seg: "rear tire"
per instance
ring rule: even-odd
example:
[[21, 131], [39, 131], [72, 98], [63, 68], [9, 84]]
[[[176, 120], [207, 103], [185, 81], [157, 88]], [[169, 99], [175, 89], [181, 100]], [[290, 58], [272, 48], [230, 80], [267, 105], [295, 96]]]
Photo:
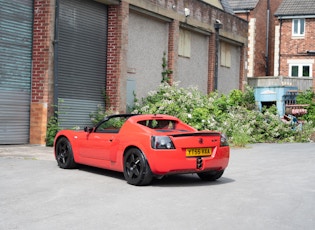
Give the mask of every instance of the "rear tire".
[[61, 137], [57, 142], [55, 148], [55, 157], [57, 161], [59, 167], [65, 169], [75, 168], [76, 166], [73, 155], [72, 147], [69, 141], [66, 137]]
[[223, 175], [224, 171], [225, 170], [222, 170], [218, 171], [210, 171], [199, 173], [197, 173], [197, 174], [201, 180], [206, 181], [214, 181], [218, 179]]
[[130, 148], [126, 153], [124, 157], [124, 176], [127, 182], [132, 185], [146, 185], [150, 184], [153, 178], [153, 175], [150, 168], [144, 155], [139, 149], [135, 148]]

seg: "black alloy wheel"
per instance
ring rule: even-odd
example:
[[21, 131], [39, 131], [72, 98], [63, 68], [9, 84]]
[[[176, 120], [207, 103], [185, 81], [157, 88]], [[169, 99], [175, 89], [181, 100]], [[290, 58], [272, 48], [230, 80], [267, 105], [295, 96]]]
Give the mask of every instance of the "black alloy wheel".
[[146, 159], [143, 154], [139, 149], [135, 148], [132, 148], [128, 150], [124, 156], [124, 176], [126, 180], [129, 184], [136, 185], [146, 185], [150, 184], [153, 178], [153, 175], [149, 166]]
[[72, 148], [70, 143], [68, 139], [64, 137], [62, 137], [57, 141], [55, 149], [55, 156], [59, 167], [61, 168], [68, 169], [73, 168], [77, 165], [76, 164], [74, 160]]

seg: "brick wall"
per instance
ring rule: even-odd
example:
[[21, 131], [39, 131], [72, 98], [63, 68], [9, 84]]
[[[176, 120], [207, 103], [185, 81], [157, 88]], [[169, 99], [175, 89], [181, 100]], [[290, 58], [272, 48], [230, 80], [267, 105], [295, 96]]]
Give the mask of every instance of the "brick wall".
[[274, 54], [275, 48], [275, 27], [277, 23], [275, 22], [274, 13], [275, 13], [282, 2], [284, 0], [270, 0], [270, 17], [269, 41], [269, 65], [268, 67], [269, 71], [268, 76], [273, 76], [275, 75], [274, 70], [274, 63], [275, 52]]
[[237, 13], [236, 15], [241, 18], [247, 21], [249, 21], [250, 17], [250, 12], [247, 12], [243, 13]]
[[267, 54], [266, 49], [266, 44], [267, 22], [267, 0], [260, 0], [255, 8], [251, 12], [247, 13], [238, 13], [237, 16], [242, 18], [248, 21], [251, 19], [255, 19], [255, 23], [253, 33], [254, 31], [254, 41], [249, 41], [249, 47], [251, 47], [251, 42], [254, 42], [253, 46], [254, 50], [247, 50], [254, 55], [252, 60], [250, 60], [249, 66], [253, 66], [253, 70], [248, 74], [255, 77], [260, 76], [270, 76], [274, 75], [274, 59], [275, 29], [275, 25], [274, 14], [283, 0], [270, 0], [270, 15], [269, 26], [268, 49], [268, 68], [266, 69], [267, 62], [265, 58]]
[[128, 24], [129, 4], [123, 1], [121, 4], [108, 6], [108, 20], [107, 55], [107, 61], [106, 84], [106, 108], [115, 111], [122, 112], [126, 109], [125, 101], [124, 96], [125, 97], [126, 88], [124, 80], [126, 77], [127, 70], [126, 63], [127, 58], [126, 58], [128, 42]]
[[245, 89], [245, 84], [247, 81], [246, 71], [245, 66], [245, 58], [247, 57], [246, 55], [247, 47], [245, 46], [243, 46], [239, 49], [241, 50], [240, 53], [240, 71], [239, 86], [239, 90], [240, 88], [243, 92]]
[[[287, 20], [282, 20], [281, 25], [280, 23], [281, 28], [280, 47], [280, 76], [289, 76], [289, 68], [288, 59], [306, 59], [315, 60], [315, 56], [307, 54], [307, 50], [315, 50], [315, 33], [314, 35], [315, 27], [315, 19], [305, 19], [305, 36], [302, 38], [292, 38], [292, 18]], [[312, 71], [312, 75], [314, 80], [315, 74], [315, 64], [313, 64]], [[313, 80], [313, 89], [315, 89], [315, 81]]]
[[176, 69], [178, 57], [178, 52], [179, 32], [179, 22], [178, 20], [174, 20], [170, 23], [169, 28], [168, 48], [168, 69], [172, 70], [174, 72], [168, 76], [170, 79], [170, 83], [172, 83], [174, 79], [173, 76], [176, 75]]
[[211, 92], [215, 90], [215, 84], [214, 80], [215, 72], [215, 54], [216, 56], [215, 49], [215, 42], [216, 44], [215, 37], [215, 33], [214, 33], [209, 37], [208, 54], [208, 88], [208, 92]]
[[54, 1], [46, 0], [34, 0], [34, 14], [33, 37], [33, 47], [32, 82], [31, 104], [30, 113], [30, 144], [45, 144], [46, 131], [47, 127], [48, 113], [49, 113], [48, 108], [53, 102], [53, 97], [52, 90], [53, 92], [52, 69], [52, 54], [53, 49], [52, 42], [54, 23], [52, 23], [54, 19]]
[[[292, 37], [292, 19], [287, 19], [289, 20], [282, 20], [281, 31], [281, 55], [282, 55], [305, 56], [307, 50], [314, 50], [315, 38], [315, 19], [305, 19], [305, 36], [300, 38], [296, 37], [296, 38]], [[309, 58], [313, 58], [315, 57], [311, 57]]]
[[255, 41], [254, 64], [254, 75], [252, 76], [265, 76], [266, 74], [265, 70], [266, 64], [265, 58], [266, 52], [266, 19], [267, 1], [259, 1], [256, 7], [253, 12], [252, 17], [256, 18], [256, 22]]

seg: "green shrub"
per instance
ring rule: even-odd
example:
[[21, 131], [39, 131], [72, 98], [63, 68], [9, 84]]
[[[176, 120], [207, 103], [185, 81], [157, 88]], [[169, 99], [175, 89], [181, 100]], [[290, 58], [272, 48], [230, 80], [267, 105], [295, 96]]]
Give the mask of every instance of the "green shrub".
[[137, 101], [134, 108], [133, 113], [167, 114], [175, 116], [199, 130], [217, 130], [226, 134], [233, 145], [242, 147], [249, 143], [274, 142], [292, 142], [296, 141], [301, 142], [309, 141], [314, 128], [311, 122], [306, 122], [303, 126], [290, 122], [283, 122], [277, 113], [277, 108], [274, 106], [268, 109], [264, 108], [262, 112], [256, 109], [253, 89], [248, 86], [244, 92], [237, 90], [233, 90], [227, 95], [220, 94], [213, 92], [208, 95], [204, 95], [196, 88], [180, 88], [176, 82], [173, 86], [167, 84], [163, 84], [155, 91], [150, 92], [146, 98], [142, 99], [141, 104]]
[[46, 144], [46, 146], [53, 146], [54, 142], [54, 139], [57, 133], [60, 129], [60, 128], [57, 117], [55, 116], [51, 116], [53, 117], [50, 117], [47, 125], [46, 140], [45, 138]]
[[307, 90], [299, 94], [298, 95], [296, 99], [298, 104], [307, 104], [309, 105], [307, 108], [307, 114], [303, 115], [303, 117], [302, 118], [307, 121], [312, 121], [315, 125], [315, 93], [311, 90]]

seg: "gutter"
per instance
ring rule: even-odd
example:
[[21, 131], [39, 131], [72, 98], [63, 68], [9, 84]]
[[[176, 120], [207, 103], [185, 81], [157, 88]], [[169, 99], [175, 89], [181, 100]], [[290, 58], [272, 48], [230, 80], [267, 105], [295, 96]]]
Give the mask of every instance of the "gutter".
[[309, 18], [315, 18], [315, 14], [311, 14], [313, 15], [275, 15], [279, 20], [284, 19], [295, 19], [306, 18], [304, 19]]

